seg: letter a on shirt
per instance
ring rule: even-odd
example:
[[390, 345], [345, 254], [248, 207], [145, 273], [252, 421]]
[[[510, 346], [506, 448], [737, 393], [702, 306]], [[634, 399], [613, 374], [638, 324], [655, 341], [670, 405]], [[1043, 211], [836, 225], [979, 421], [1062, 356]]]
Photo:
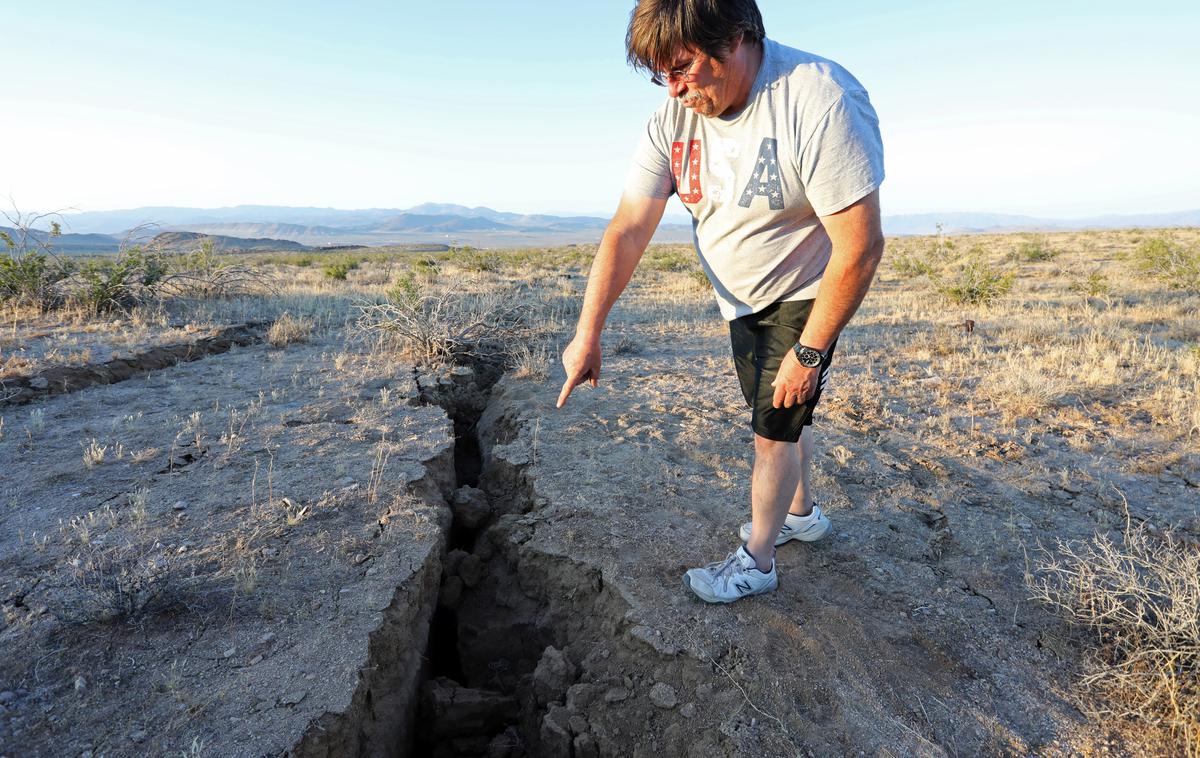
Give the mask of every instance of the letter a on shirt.
[[752, 176], [741, 194], [739, 205], [744, 208], [750, 208], [753, 200], [760, 195], [768, 197], [770, 210], [784, 210], [783, 194], [777, 157], [777, 140], [772, 138], [764, 138], [761, 143], [758, 157], [754, 167]]

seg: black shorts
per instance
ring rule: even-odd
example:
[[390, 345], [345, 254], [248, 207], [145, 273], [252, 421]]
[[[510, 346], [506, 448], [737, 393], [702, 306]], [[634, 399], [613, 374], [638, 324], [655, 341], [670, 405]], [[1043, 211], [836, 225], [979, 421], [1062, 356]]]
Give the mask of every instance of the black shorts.
[[813, 299], [775, 303], [756, 313], [741, 317], [729, 322], [732, 352], [742, 392], [752, 411], [751, 427], [757, 435], [771, 440], [797, 442], [804, 426], [811, 425], [813, 413], [826, 383], [836, 341], [831, 345], [821, 366], [817, 391], [806, 402], [787, 408], [773, 408], [774, 389], [771, 385], [787, 352], [796, 344], [812, 310]]

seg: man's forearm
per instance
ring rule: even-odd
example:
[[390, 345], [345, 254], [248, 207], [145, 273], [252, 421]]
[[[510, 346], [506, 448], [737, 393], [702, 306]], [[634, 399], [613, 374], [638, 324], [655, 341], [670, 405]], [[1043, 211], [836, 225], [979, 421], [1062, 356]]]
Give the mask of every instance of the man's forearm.
[[614, 228], [611, 224], [602, 239], [592, 265], [576, 332], [578, 336], [591, 340], [598, 340], [606, 319], [613, 305], [628, 283], [645, 249], [646, 243], [632, 231]]
[[856, 312], [869, 289], [883, 252], [883, 239], [877, 239], [865, 248], [848, 251], [838, 250], [836, 246], [825, 272], [810, 316], [800, 338], [802, 344], [823, 351], [827, 350]]

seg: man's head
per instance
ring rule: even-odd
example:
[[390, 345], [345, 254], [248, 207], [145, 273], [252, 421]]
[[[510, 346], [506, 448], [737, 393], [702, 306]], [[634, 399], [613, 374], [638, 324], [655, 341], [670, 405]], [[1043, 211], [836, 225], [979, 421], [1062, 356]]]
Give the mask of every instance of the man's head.
[[761, 15], [754, 0], [639, 0], [631, 15], [626, 41], [628, 61], [633, 68], [650, 72], [655, 82], [668, 86], [672, 97], [678, 97], [683, 105], [704, 116], [715, 116], [743, 105], [756, 69], [761, 42], [765, 35]]

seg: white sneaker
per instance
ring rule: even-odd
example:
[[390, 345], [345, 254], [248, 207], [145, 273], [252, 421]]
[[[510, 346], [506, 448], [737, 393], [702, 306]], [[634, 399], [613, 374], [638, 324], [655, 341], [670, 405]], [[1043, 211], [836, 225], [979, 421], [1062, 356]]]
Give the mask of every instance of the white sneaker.
[[[777, 547], [793, 539], [804, 541], [816, 541], [827, 535], [831, 528], [831, 523], [814, 502], [812, 514], [802, 517], [789, 513], [774, 543]], [[739, 535], [743, 542], [748, 542], [751, 535], [751, 522], [745, 522], [740, 528]]]
[[747, 596], [773, 591], [778, 587], [778, 576], [773, 555], [770, 572], [761, 572], [743, 545], [725, 559], [703, 567], [688, 570], [683, 577], [684, 586], [709, 603], [728, 603]]

